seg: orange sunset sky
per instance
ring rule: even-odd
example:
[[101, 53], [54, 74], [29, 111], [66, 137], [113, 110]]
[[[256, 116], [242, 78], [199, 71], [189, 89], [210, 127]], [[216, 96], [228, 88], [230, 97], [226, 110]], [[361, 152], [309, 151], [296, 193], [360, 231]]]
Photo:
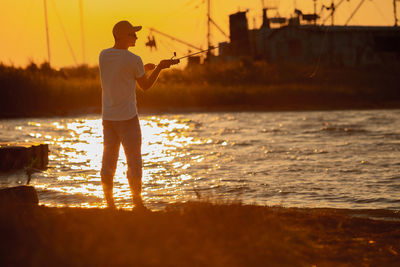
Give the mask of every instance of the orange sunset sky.
[[[85, 57], [83, 51], [81, 33], [79, 0], [47, 0], [51, 54], [51, 65], [55, 67], [71, 66], [75, 65], [73, 53], [78, 64], [86, 63], [92, 66], [97, 65], [98, 55], [101, 49], [110, 47], [114, 44], [111, 32], [113, 26], [117, 21], [125, 19], [136, 25], [143, 25], [144, 29], [138, 34], [139, 38], [136, 47], [129, 50], [140, 55], [145, 63], [152, 62], [156, 63], [163, 58], [170, 58], [175, 50], [179, 57], [187, 53], [188, 48], [159, 35], [155, 34], [159, 49], [154, 52], [144, 46], [149, 32], [149, 26], [195, 45], [206, 49], [206, 0], [149, 0], [145, 1], [125, 0], [81, 0], [83, 7], [83, 12], [85, 48]], [[30, 60], [40, 64], [47, 59], [47, 49], [44, 16], [44, 0], [0, 0], [0, 7], [0, 62], [7, 65], [26, 66]], [[249, 28], [260, 27], [262, 11], [261, 0], [211, 0], [211, 17], [229, 35], [228, 15], [239, 10], [248, 10]], [[390, 26], [394, 25], [393, 0], [366, 0], [350, 23], [352, 25], [383, 25]], [[269, 16], [273, 16], [278, 11], [281, 16], [291, 16], [295, 7], [306, 13], [313, 13], [313, 0], [282, 0], [273, 2], [277, 3], [278, 9], [269, 11]], [[343, 3], [337, 10], [335, 18], [335, 23], [342, 26], [361, 0], [351, 0]], [[213, 46], [227, 39], [213, 26], [212, 31]], [[322, 4], [329, 5], [332, 0], [319, 0], [317, 7], [318, 13]], [[400, 7], [400, 2], [398, 2], [398, 18]], [[265, 0], [267, 6], [272, 1]], [[325, 11], [323, 18], [329, 13]], [[69, 48], [67, 38], [72, 48]], [[341, 0], [335, 0], [336, 4]]]

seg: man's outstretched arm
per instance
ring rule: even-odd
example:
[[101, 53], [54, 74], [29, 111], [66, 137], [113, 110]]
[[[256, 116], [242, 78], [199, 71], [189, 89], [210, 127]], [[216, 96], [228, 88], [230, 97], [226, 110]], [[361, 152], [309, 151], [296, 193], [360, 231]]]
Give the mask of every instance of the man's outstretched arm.
[[[171, 65], [180, 63], [179, 62], [179, 60], [162, 60], [153, 71], [150, 76], [144, 75], [140, 78], [136, 79], [139, 85], [143, 90], [147, 90], [151, 88], [157, 79], [161, 71], [162, 70], [170, 67]], [[150, 69], [152, 68], [147, 63], [145, 69], [149, 68]]]

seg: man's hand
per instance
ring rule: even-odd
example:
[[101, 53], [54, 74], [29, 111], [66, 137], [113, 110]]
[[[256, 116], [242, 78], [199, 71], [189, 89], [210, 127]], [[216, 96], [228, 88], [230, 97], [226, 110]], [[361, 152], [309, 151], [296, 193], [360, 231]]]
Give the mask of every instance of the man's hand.
[[179, 59], [170, 59], [168, 60], [162, 60], [155, 69], [154, 68], [154, 64], [147, 64], [144, 66], [145, 70], [153, 68], [154, 70], [150, 75], [149, 78], [145, 75], [137, 79], [137, 81], [140, 87], [144, 90], [148, 90], [153, 85], [162, 69], [164, 69], [168, 68], [172, 65], [180, 63]]
[[147, 72], [155, 69], [156, 65], [151, 63], [147, 63], [149, 64], [145, 64], [144, 67], [145, 72]]
[[181, 61], [178, 59], [169, 59], [165, 60], [161, 60], [158, 66], [162, 69], [164, 69], [168, 68], [172, 65], [178, 64]]

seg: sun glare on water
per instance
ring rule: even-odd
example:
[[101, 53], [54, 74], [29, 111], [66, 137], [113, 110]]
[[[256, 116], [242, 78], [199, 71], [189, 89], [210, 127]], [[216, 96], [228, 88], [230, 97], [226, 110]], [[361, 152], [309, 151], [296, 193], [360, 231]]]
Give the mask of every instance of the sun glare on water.
[[[31, 123], [30, 126], [47, 127], [52, 128], [46, 130], [47, 134], [41, 137], [50, 145], [49, 164], [49, 169], [43, 173], [46, 179], [37, 179], [33, 181], [35, 187], [43, 192], [43, 202], [47, 205], [60, 206], [60, 204], [50, 202], [46, 200], [46, 194], [59, 194], [60, 198], [65, 198], [68, 206], [91, 207], [105, 207], [100, 177], [103, 143], [101, 119], [96, 118], [92, 119], [65, 119], [45, 125]], [[197, 140], [187, 134], [191, 129], [190, 122], [177, 116], [169, 119], [155, 116], [140, 118], [142, 135], [143, 181], [142, 199], [154, 202], [160, 201], [164, 202], [177, 201], [179, 197], [179, 191], [184, 190], [183, 183], [193, 178], [183, 171], [191, 166], [182, 158], [190, 154], [184, 148], [189, 145], [198, 144], [208, 141]], [[126, 176], [127, 170], [126, 160], [123, 148], [121, 147], [114, 182], [114, 196], [119, 208], [131, 208], [131, 194]], [[38, 133], [32, 131], [31, 136], [38, 138]], [[196, 156], [196, 161], [202, 161], [201, 157]], [[53, 179], [57, 179], [56, 184]], [[168, 171], [167, 166], [171, 167]]]
[[[369, 110], [361, 111], [299, 112], [215, 113], [170, 114], [141, 116], [143, 171], [143, 188], [142, 195], [146, 206], [154, 210], [160, 210], [173, 203], [190, 201], [199, 198], [215, 201], [239, 200], [244, 203], [266, 205], [282, 205], [294, 207], [366, 208], [399, 209], [398, 195], [399, 151], [399, 110]], [[102, 120], [97, 114], [83, 117], [35, 118], [3, 120], [1, 124], [0, 139], [6, 142], [48, 143], [50, 148], [48, 170], [33, 174], [30, 184], [37, 189], [40, 203], [49, 206], [105, 207], [100, 175], [103, 145]], [[126, 177], [127, 167], [123, 149], [121, 149], [114, 181], [114, 195], [118, 207], [129, 209], [132, 205], [130, 189]], [[8, 187], [27, 183], [26, 173], [22, 170], [17, 173], [0, 177], [0, 186]]]

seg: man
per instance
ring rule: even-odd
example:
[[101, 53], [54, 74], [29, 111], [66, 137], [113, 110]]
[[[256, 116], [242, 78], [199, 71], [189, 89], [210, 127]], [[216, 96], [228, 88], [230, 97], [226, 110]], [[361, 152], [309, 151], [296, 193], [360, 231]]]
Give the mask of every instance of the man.
[[[141, 133], [140, 126], [137, 114], [135, 88], [137, 83], [144, 90], [148, 90], [155, 82], [161, 70], [169, 67], [173, 64], [179, 63], [179, 60], [163, 60], [156, 66], [152, 64], [143, 65], [142, 61], [140, 57], [127, 50], [135, 45], [137, 38], [136, 32], [141, 30], [142, 26], [133, 26], [127, 21], [119, 21], [113, 28], [113, 34], [115, 42], [114, 47], [102, 50], [99, 57], [99, 63], [102, 91], [102, 109], [104, 146], [101, 173], [101, 178], [105, 199], [109, 208], [114, 209], [115, 207], [113, 195], [113, 179], [116, 169], [120, 145], [122, 144], [126, 156], [128, 168], [127, 175], [135, 209], [145, 209], [141, 198], [142, 180]], [[150, 71], [153, 70], [149, 77], [145, 75], [145, 71]]]

